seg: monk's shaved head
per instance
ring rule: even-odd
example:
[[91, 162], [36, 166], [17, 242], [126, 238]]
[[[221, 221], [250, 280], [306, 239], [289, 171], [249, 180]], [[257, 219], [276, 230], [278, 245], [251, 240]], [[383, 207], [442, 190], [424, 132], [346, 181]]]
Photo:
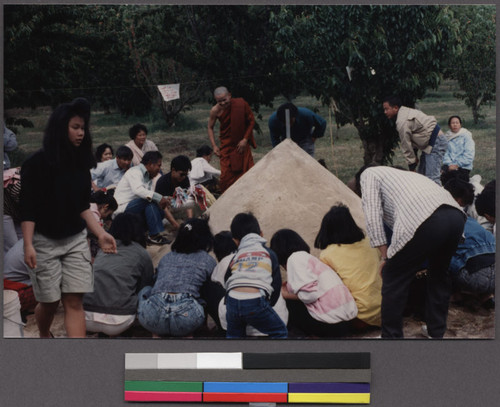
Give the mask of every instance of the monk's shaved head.
[[214, 97], [222, 96], [229, 93], [228, 89], [226, 87], [220, 86], [222, 87], [217, 87], [214, 91]]

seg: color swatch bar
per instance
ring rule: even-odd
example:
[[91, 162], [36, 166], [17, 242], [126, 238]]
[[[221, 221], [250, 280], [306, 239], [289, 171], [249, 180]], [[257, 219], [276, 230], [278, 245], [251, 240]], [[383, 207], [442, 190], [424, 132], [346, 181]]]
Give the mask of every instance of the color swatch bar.
[[125, 401], [138, 402], [200, 402], [219, 403], [242, 402], [293, 403], [370, 404], [370, 390], [371, 374], [369, 353], [208, 353], [199, 353], [125, 354]]
[[181, 381], [216, 381], [225, 382], [229, 381], [240, 382], [247, 382], [257, 380], [261, 382], [276, 382], [277, 380], [290, 383], [293, 382], [303, 382], [309, 380], [313, 377], [315, 382], [334, 382], [371, 383], [371, 369], [322, 369], [319, 377], [317, 369], [265, 369], [256, 371], [252, 369], [206, 369], [202, 370], [188, 369], [172, 369], [174, 370], [162, 369], [155, 370], [149, 369], [133, 369], [131, 370], [125, 370], [125, 380]]
[[203, 382], [183, 382], [173, 381], [169, 382], [165, 381], [125, 381], [125, 391], [152, 391], [175, 392], [196, 392], [200, 393], [203, 392]]
[[288, 383], [250, 382], [205, 382], [203, 385], [203, 392], [206, 393], [246, 393], [288, 393]]
[[328, 383], [308, 382], [306, 383], [289, 383], [288, 391], [291, 393], [370, 393], [370, 383]]
[[125, 391], [125, 401], [142, 402], [202, 402], [202, 393], [176, 392], [170, 392], [136, 391]]
[[360, 393], [355, 394], [343, 393], [326, 393], [322, 394], [314, 393], [288, 393], [288, 403], [319, 403], [342, 404], [370, 404], [370, 394]]
[[203, 402], [261, 402], [270, 403], [274, 402], [281, 403], [288, 403], [288, 393], [203, 393]]
[[128, 369], [242, 369], [242, 353], [208, 353], [171, 353], [147, 354], [141, 353], [125, 355], [125, 368]]
[[243, 356], [243, 369], [265, 369], [269, 368], [276, 369], [370, 369], [370, 353], [272, 353], [245, 353]]

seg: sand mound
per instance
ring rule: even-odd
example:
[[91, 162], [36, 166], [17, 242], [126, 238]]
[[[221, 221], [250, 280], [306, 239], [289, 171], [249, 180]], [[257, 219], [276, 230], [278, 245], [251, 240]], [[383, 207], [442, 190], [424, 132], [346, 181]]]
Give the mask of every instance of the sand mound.
[[313, 250], [314, 241], [325, 213], [337, 202], [341, 202], [350, 208], [351, 213], [359, 226], [365, 229], [364, 218], [361, 205], [361, 199], [348, 188], [344, 183], [322, 166], [313, 158], [290, 140], [285, 140], [263, 157], [257, 164], [226, 191], [209, 209], [210, 225], [214, 234], [224, 230], [229, 230], [231, 221], [237, 213], [251, 211], [258, 219], [265, 238], [269, 241], [274, 233], [281, 228], [295, 229], [309, 245], [313, 253], [317, 254], [318, 250]]

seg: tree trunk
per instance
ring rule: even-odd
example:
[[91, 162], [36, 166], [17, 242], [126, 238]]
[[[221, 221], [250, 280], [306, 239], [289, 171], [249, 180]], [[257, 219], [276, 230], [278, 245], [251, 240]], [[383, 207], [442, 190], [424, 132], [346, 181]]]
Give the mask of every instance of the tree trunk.
[[379, 139], [369, 139], [371, 140], [362, 139], [362, 143], [364, 152], [363, 157], [364, 164], [367, 165], [373, 163], [382, 164], [384, 156], [384, 143]]
[[480, 116], [479, 109], [479, 105], [475, 104], [474, 104], [472, 108], [473, 120], [474, 124], [478, 124]]

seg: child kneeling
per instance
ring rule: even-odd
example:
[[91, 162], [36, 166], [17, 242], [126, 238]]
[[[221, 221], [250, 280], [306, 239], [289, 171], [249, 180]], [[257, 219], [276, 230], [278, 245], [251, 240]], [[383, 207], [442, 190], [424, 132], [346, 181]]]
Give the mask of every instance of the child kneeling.
[[231, 262], [225, 275], [227, 320], [227, 338], [240, 338], [246, 336], [246, 326], [250, 325], [271, 337], [278, 338], [286, 338], [288, 333], [286, 325], [272, 308], [280, 296], [281, 278], [278, 260], [276, 254], [264, 245], [267, 241], [263, 238], [258, 220], [250, 213], [241, 213], [236, 215], [231, 224], [231, 231], [233, 238], [238, 246], [238, 250]]

